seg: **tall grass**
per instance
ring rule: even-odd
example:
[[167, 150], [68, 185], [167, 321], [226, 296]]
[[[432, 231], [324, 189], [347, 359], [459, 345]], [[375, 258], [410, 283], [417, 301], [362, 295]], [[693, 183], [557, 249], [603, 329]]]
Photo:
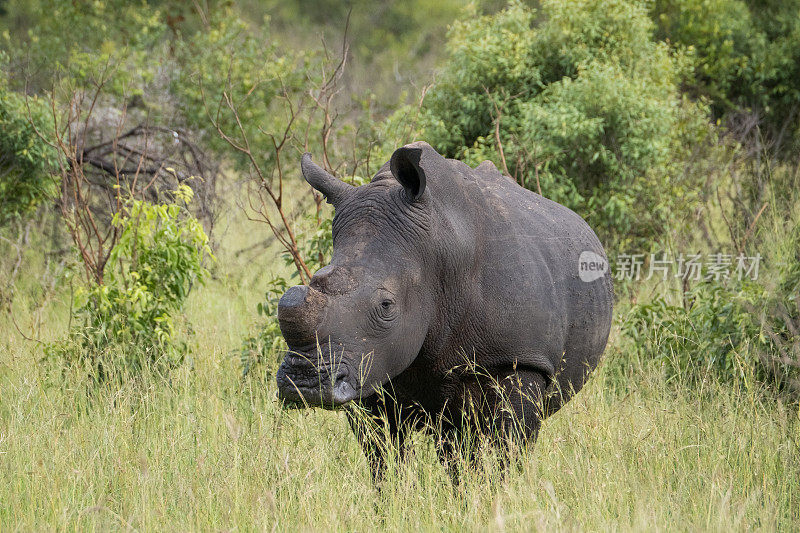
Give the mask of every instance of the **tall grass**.
[[[3, 529], [32, 529], [373, 530], [436, 530], [713, 529], [796, 529], [800, 521], [800, 414], [797, 407], [756, 388], [743, 389], [709, 380], [699, 389], [667, 380], [658, 369], [623, 352], [615, 333], [604, 362], [585, 389], [555, 416], [545, 422], [536, 446], [503, 477], [479, 471], [468, 472], [455, 487], [438, 461], [430, 438], [417, 434], [406, 462], [390, 469], [380, 491], [375, 490], [364, 458], [341, 412], [282, 410], [276, 401], [273, 379], [263, 367], [242, 379], [238, 359], [232, 355], [250, 304], [221, 279], [193, 296], [191, 313], [197, 332], [194, 360], [164, 380], [147, 375], [120, 387], [88, 388], [78, 374], [54, 382], [39, 359], [37, 347], [19, 339], [9, 323], [0, 325], [7, 347], [0, 356], [0, 524]], [[54, 336], [65, 325], [55, 312], [47, 324]], [[618, 387], [620, 367], [625, 373], [625, 387]], [[622, 357], [626, 364], [611, 364]]]
[[[416, 433], [406, 462], [391, 465], [379, 491], [374, 487], [368, 466], [342, 412], [282, 409], [275, 398], [274, 365], [257, 365], [243, 378], [238, 349], [253, 325], [255, 307], [268, 280], [276, 273], [275, 246], [257, 254], [235, 254], [263, 238], [257, 231], [240, 231], [240, 220], [221, 221], [218, 238], [223, 245], [213, 280], [190, 295], [187, 312], [195, 330], [192, 353], [185, 364], [165, 377], [146, 371], [130, 382], [95, 384], [79, 368], [59, 375], [42, 359], [41, 345], [21, 338], [17, 326], [45, 341], [61, 338], [67, 331], [69, 292], [66, 288], [33, 319], [41, 292], [25, 277], [12, 308], [17, 327], [5, 315], [0, 320], [0, 530], [376, 530], [668, 530], [797, 529], [800, 524], [800, 411], [794, 403], [754, 382], [720, 383], [711, 372], [701, 381], [667, 373], [614, 329], [605, 358], [585, 388], [557, 414], [544, 422], [538, 442], [502, 477], [490, 461], [480, 461], [477, 470], [465, 469], [456, 487], [440, 464], [431, 437]], [[40, 268], [30, 253], [25, 264], [33, 279]], [[625, 316], [624, 304], [615, 313]]]

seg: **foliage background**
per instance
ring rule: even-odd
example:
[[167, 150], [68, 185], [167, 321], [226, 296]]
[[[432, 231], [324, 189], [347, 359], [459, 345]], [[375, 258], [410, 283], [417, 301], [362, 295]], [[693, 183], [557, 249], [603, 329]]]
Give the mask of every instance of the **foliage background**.
[[[204, 0], [195, 2], [96, 0], [82, 2], [0, 0], [0, 503], [0, 526], [12, 529], [385, 529], [389, 530], [796, 529], [800, 521], [800, 158], [800, 3], [795, 0], [541, 1]], [[398, 145], [420, 138], [473, 166], [487, 158], [520, 184], [572, 208], [596, 228], [613, 263], [623, 253], [726, 253], [764, 256], [759, 280], [666, 278], [616, 281], [615, 324], [604, 360], [583, 392], [544, 425], [539, 442], [503, 477], [488, 458], [454, 488], [438, 463], [431, 440], [416, 434], [411, 459], [391, 468], [381, 492], [373, 488], [366, 465], [341, 413], [283, 410], [274, 399], [274, 372], [284, 349], [274, 313], [279, 294], [328, 262], [331, 211], [299, 178], [299, 155], [308, 150], [329, 170], [357, 185], [366, 182]], [[126, 151], [103, 152], [86, 147], [126, 145], [140, 151], [152, 141], [157, 168], [150, 188], [132, 183]], [[68, 230], [77, 213], [91, 213], [99, 227], [92, 249]], [[92, 185], [85, 201], [73, 198], [75, 179]], [[133, 144], [127, 130], [160, 133]], [[92, 276], [86, 252], [103, 259]]]

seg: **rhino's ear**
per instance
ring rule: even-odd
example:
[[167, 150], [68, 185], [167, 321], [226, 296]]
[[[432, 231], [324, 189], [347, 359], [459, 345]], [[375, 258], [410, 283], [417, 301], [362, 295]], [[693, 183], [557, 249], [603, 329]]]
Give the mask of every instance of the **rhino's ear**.
[[409, 197], [415, 201], [419, 199], [425, 191], [426, 183], [426, 177], [425, 172], [421, 165], [421, 160], [423, 149], [417, 146], [407, 146], [397, 149], [393, 154], [390, 161], [390, 171], [397, 181], [401, 183]]
[[304, 178], [312, 187], [323, 194], [329, 203], [335, 206], [340, 200], [352, 191], [354, 187], [338, 179], [316, 164], [312, 161], [311, 154], [306, 153], [302, 156], [301, 163], [301, 167]]

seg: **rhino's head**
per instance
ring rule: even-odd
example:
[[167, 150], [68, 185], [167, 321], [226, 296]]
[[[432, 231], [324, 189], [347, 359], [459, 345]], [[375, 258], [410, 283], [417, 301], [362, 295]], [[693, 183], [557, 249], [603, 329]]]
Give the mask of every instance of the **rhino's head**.
[[369, 184], [356, 188], [337, 179], [312, 162], [309, 153], [302, 157], [302, 172], [310, 185], [325, 195], [336, 211], [333, 223], [333, 256], [330, 264], [316, 272], [308, 286], [293, 286], [279, 301], [278, 314], [281, 330], [289, 349], [277, 374], [279, 396], [285, 400], [324, 407], [334, 407], [371, 394], [380, 386], [406, 369], [420, 352], [430, 327], [437, 290], [431, 279], [433, 264], [431, 224], [432, 213], [430, 193], [426, 193], [425, 159], [446, 161], [427, 144], [416, 143], [397, 150]]

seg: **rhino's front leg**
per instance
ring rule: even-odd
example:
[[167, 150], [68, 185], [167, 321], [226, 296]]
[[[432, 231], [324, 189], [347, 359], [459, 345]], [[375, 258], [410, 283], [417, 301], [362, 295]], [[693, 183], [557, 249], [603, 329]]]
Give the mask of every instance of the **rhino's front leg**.
[[406, 438], [411, 429], [409, 421], [404, 417], [395, 403], [383, 395], [376, 394], [368, 398], [361, 400], [358, 406], [348, 409], [347, 414], [350, 425], [364, 453], [370, 467], [374, 482], [378, 484], [383, 480], [389, 457], [396, 457], [402, 460], [406, 451]]
[[442, 432], [437, 448], [441, 459], [456, 481], [459, 459], [470, 467], [475, 466], [482, 443], [490, 444], [500, 455], [501, 460], [506, 466], [513, 460], [512, 453], [516, 449], [535, 443], [543, 416], [547, 378], [541, 373], [531, 370], [520, 369], [510, 370], [465, 379], [458, 413], [449, 415], [456, 424]]
[[490, 436], [506, 449], [511, 443], [522, 446], [535, 443], [545, 412], [547, 379], [541, 372], [521, 369], [500, 373], [494, 378], [489, 396], [489, 405], [492, 410]]

